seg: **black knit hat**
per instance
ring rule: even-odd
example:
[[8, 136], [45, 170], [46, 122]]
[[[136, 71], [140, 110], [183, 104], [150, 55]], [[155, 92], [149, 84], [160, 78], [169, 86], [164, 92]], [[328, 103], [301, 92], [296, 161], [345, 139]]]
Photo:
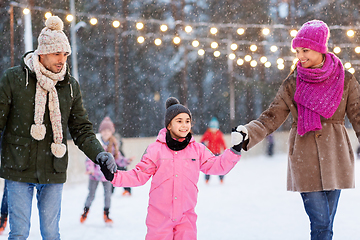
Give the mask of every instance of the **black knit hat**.
[[173, 118], [177, 116], [178, 114], [183, 113], [187, 113], [190, 117], [191, 120], [192, 116], [190, 110], [186, 107], [180, 104], [180, 102], [174, 97], [170, 97], [166, 100], [166, 104], [165, 123], [165, 127], [167, 127]]

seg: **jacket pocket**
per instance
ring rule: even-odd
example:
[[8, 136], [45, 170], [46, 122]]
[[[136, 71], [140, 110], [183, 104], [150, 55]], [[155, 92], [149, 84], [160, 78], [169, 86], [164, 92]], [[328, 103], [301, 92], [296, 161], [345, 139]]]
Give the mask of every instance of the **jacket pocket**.
[[[59, 173], [62, 173], [67, 171], [68, 161], [68, 154], [66, 154], [61, 158], [56, 158], [54, 155], [53, 160], [54, 170]], [[67, 146], [66, 146], [67, 148], [69, 147]]]
[[199, 159], [197, 158], [184, 158], [183, 161], [184, 170], [184, 174], [197, 189], [197, 183], [199, 178], [200, 170], [199, 163]]
[[3, 137], [4, 145], [3, 143], [2, 158], [2, 163], [4, 167], [20, 171], [26, 170], [29, 166], [30, 158], [31, 144], [32, 140], [30, 138], [26, 138], [18, 136], [11, 135], [7, 135]]

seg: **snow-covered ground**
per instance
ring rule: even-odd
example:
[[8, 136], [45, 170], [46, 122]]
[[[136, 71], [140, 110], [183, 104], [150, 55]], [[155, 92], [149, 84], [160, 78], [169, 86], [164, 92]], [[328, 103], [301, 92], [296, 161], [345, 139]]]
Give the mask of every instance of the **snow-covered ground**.
[[[204, 174], [201, 174], [199, 184], [199, 197], [196, 211], [198, 215], [198, 240], [237, 240], [241, 239], [248, 240], [300, 240], [309, 239], [309, 225], [307, 216], [304, 211], [299, 193], [286, 192], [286, 177], [287, 159], [286, 154], [279, 154], [270, 158], [266, 156], [244, 157], [237, 165], [225, 178], [224, 184], [220, 184], [218, 176], [212, 176], [208, 185], [204, 183]], [[148, 198], [149, 182], [145, 186], [134, 188], [132, 197], [122, 197], [123, 188], [116, 188], [112, 200], [112, 206], [110, 210], [110, 216], [114, 221], [113, 227], [106, 227], [103, 220], [103, 190], [102, 185], [98, 187], [97, 194], [92, 206], [87, 221], [82, 225], [79, 221], [87, 193], [87, 182], [76, 184], [64, 184], [61, 224], [61, 237], [65, 240], [75, 240], [90, 239], [94, 240], [113, 239], [123, 239], [140, 240], [145, 238], [146, 230], [145, 222]], [[335, 218], [334, 233], [334, 240], [351, 240], [360, 239], [360, 188], [348, 190], [343, 190], [341, 195], [337, 214]], [[32, 225], [29, 240], [40, 240], [38, 217], [35, 198], [34, 198]], [[9, 228], [7, 227], [0, 239], [7, 239]], [[357, 167], [356, 171], [359, 180], [360, 167]]]

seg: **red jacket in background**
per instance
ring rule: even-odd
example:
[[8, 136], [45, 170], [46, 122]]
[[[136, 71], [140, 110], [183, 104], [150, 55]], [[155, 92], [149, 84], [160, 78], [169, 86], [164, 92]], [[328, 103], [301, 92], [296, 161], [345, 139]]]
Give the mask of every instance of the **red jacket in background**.
[[200, 142], [204, 143], [211, 152], [215, 154], [221, 154], [222, 151], [226, 149], [226, 145], [224, 140], [222, 132], [219, 130], [217, 130], [214, 132], [209, 129], [207, 129], [202, 138]]

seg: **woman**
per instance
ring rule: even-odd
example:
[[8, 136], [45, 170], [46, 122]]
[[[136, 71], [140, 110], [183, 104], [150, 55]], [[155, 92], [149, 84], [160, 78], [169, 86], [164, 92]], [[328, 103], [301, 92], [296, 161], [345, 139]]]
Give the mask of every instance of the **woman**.
[[325, 240], [332, 239], [333, 231], [333, 224], [341, 189], [354, 188], [354, 155], [344, 123], [346, 114], [359, 138], [360, 132], [360, 86], [352, 74], [344, 70], [343, 66], [339, 58], [327, 51], [327, 44], [329, 36], [329, 28], [323, 21], [313, 20], [304, 24], [292, 42], [292, 46], [296, 51], [296, 55], [299, 60], [295, 69], [284, 81], [268, 109], [263, 112], [257, 120], [252, 121], [246, 125], [237, 127], [237, 131], [248, 131], [249, 138], [243, 148], [247, 151], [277, 129], [287, 118], [291, 112], [293, 122], [289, 137], [289, 150], [287, 187], [289, 191], [301, 192], [305, 210], [309, 217], [311, 229], [311, 240]]

